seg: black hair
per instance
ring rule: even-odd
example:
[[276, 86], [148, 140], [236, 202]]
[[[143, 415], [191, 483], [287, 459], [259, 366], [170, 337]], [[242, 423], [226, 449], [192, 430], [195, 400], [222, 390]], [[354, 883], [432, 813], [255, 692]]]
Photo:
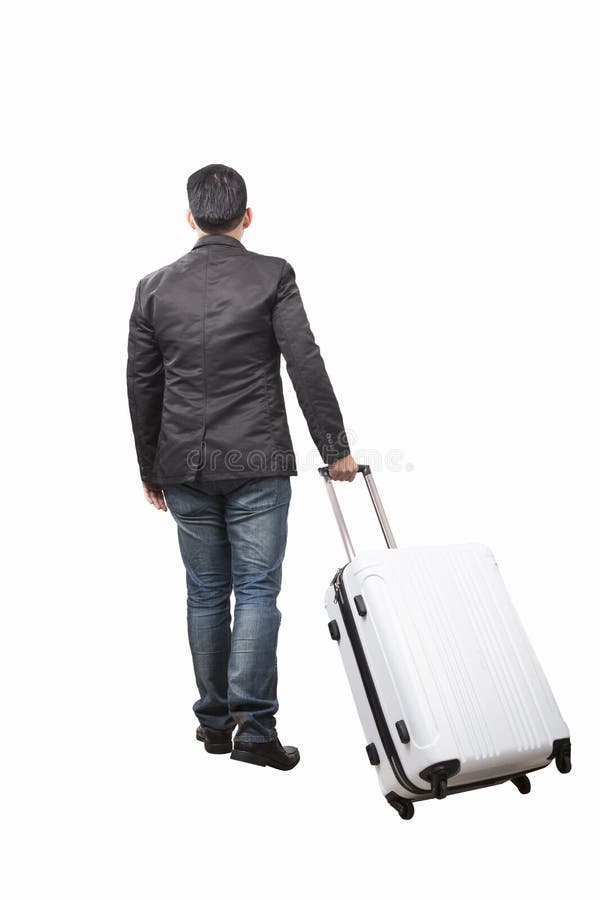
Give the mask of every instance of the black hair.
[[238, 172], [227, 166], [220, 164], [210, 164], [193, 173], [187, 180], [187, 191], [190, 209], [197, 225], [204, 233], [221, 233], [233, 230], [241, 222], [247, 207], [247, 192], [244, 180]]

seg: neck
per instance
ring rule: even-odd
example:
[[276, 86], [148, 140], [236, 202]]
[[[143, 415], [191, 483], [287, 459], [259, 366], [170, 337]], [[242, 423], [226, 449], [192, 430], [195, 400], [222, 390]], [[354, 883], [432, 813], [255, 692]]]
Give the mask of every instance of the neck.
[[[229, 232], [218, 232], [221, 234], [232, 237], [240, 241], [242, 237], [244, 228], [239, 227]], [[198, 229], [199, 238], [207, 236], [215, 233], [210, 233], [204, 232], [200, 229]]]

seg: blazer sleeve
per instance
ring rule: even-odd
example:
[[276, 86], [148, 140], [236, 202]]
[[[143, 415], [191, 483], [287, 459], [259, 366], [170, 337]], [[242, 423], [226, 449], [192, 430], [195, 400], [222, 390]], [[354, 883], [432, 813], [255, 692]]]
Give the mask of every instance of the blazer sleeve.
[[273, 307], [272, 322], [276, 340], [287, 365], [287, 369], [312, 438], [324, 462], [328, 464], [348, 455], [350, 450], [341, 412], [318, 346], [311, 330], [296, 281], [294, 268], [285, 260], [279, 281]]
[[144, 314], [141, 305], [141, 281], [136, 288], [135, 300], [129, 323], [128, 356], [127, 363], [127, 385], [129, 406], [140, 473], [143, 481], [152, 482], [161, 422], [164, 385], [164, 372], [162, 355], [156, 339], [152, 325]]

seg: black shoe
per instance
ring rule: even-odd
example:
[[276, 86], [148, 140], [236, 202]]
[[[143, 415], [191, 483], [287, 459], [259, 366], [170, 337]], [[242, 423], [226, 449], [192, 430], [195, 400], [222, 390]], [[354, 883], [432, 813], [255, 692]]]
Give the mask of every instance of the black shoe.
[[292, 746], [282, 746], [278, 738], [268, 742], [252, 742], [240, 740], [235, 741], [231, 759], [242, 761], [261, 766], [268, 766], [282, 770], [290, 770], [300, 761], [300, 755], [298, 749]]
[[220, 731], [207, 728], [199, 724], [196, 733], [197, 740], [203, 742], [208, 753], [219, 754], [231, 753], [232, 748], [232, 738], [233, 729], [225, 731]]

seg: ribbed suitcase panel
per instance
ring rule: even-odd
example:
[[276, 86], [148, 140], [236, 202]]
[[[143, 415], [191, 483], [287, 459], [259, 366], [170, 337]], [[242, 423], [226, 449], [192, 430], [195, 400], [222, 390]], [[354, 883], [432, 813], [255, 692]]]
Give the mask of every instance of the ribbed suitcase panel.
[[524, 768], [544, 764], [554, 739], [567, 732], [552, 693], [505, 588], [491, 551], [480, 544], [443, 547], [392, 550], [360, 555], [345, 571], [344, 580], [349, 598], [360, 593], [366, 602], [367, 616], [361, 617], [352, 611], [389, 726], [395, 740], [395, 722], [404, 718], [412, 738], [409, 744], [396, 743], [407, 774], [419, 784], [418, 773], [433, 762], [457, 757], [461, 762], [461, 776], [473, 772], [473, 780], [506, 767], [518, 770], [520, 758]]

